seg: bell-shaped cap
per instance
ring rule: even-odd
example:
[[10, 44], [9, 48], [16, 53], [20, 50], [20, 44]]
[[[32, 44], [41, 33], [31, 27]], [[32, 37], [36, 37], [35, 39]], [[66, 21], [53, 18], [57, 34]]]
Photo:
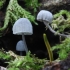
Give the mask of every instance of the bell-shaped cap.
[[12, 31], [13, 29], [13, 34], [22, 35], [22, 33], [25, 35], [29, 35], [33, 34], [33, 29], [30, 21], [26, 18], [22, 18], [18, 19], [14, 24], [13, 27]]
[[16, 49], [18, 51], [26, 51], [24, 42], [21, 40], [17, 42]]
[[37, 18], [38, 21], [43, 21], [41, 22], [46, 21], [50, 23], [52, 22], [53, 16], [51, 12], [44, 10], [42, 10], [38, 13]]

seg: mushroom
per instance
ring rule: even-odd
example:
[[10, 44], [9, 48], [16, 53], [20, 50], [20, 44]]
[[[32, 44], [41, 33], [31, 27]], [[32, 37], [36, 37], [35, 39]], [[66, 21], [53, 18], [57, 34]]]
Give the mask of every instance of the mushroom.
[[20, 52], [21, 57], [23, 54], [22, 52], [25, 51], [25, 53], [28, 49], [25, 47], [24, 43], [25, 42], [21, 40], [17, 42], [16, 49], [17, 51], [21, 51]]
[[[14, 24], [12, 30], [13, 30], [13, 34], [19, 35], [23, 35], [22, 36], [23, 43], [25, 47], [26, 53], [28, 52], [27, 44], [26, 44], [24, 35], [32, 35], [33, 33], [33, 29], [30, 21], [26, 18], [21, 18], [17, 20]], [[19, 47], [20, 49], [20, 46]]]
[[52, 29], [50, 25], [48, 24], [51, 24], [53, 19], [53, 16], [51, 12], [46, 10], [42, 10], [38, 13], [37, 18], [37, 20], [45, 23], [43, 24], [48, 28], [49, 28], [50, 31], [56, 35], [67, 37], [69, 37], [70, 35], [67, 35], [58, 33]]

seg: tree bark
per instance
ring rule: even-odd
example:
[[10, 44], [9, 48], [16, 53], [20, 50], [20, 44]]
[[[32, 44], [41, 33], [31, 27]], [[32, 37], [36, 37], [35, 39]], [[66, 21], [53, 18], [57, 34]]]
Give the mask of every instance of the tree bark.
[[66, 7], [68, 7], [69, 6], [70, 8], [70, 1], [70, 0], [44, 0], [40, 3], [42, 3], [42, 7], [39, 9], [43, 8], [42, 9], [52, 10], [53, 11], [60, 8], [59, 7], [63, 8], [61, 9], [70, 9]]

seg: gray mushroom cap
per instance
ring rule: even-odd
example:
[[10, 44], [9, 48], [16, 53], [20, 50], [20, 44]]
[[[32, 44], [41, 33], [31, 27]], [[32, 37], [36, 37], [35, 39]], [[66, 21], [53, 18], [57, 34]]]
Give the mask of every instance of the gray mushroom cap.
[[21, 40], [17, 42], [16, 49], [18, 51], [26, 51], [24, 42]]
[[42, 10], [38, 13], [37, 18], [37, 20], [43, 22], [44, 22], [45, 26], [48, 28], [49, 28], [50, 31], [56, 35], [62, 36], [65, 37], [70, 37], [70, 35], [67, 35], [59, 33], [53, 30], [49, 24], [47, 23], [52, 23], [53, 17], [52, 13], [48, 11], [44, 10]]
[[13, 29], [13, 34], [22, 35], [22, 33], [25, 35], [32, 35], [33, 33], [33, 29], [30, 21], [26, 18], [22, 18], [18, 19], [14, 24], [13, 27], [12, 31]]
[[46, 21], [50, 23], [52, 22], [53, 18], [53, 16], [51, 12], [45, 10], [41, 10], [38, 14], [37, 16], [37, 20], [43, 22], [41, 21]]

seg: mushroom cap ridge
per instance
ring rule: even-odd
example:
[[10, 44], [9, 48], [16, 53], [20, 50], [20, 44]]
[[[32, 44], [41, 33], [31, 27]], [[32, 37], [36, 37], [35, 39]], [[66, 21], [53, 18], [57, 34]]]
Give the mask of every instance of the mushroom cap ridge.
[[32, 35], [33, 34], [33, 30], [31, 22], [26, 18], [21, 18], [17, 20], [14, 24], [12, 29], [13, 33], [13, 34], [22, 35], [22, 33], [25, 35]]
[[46, 10], [42, 10], [38, 13], [37, 18], [37, 20], [43, 22], [41, 21], [46, 21], [50, 23], [52, 22], [53, 18], [53, 16], [51, 12]]

